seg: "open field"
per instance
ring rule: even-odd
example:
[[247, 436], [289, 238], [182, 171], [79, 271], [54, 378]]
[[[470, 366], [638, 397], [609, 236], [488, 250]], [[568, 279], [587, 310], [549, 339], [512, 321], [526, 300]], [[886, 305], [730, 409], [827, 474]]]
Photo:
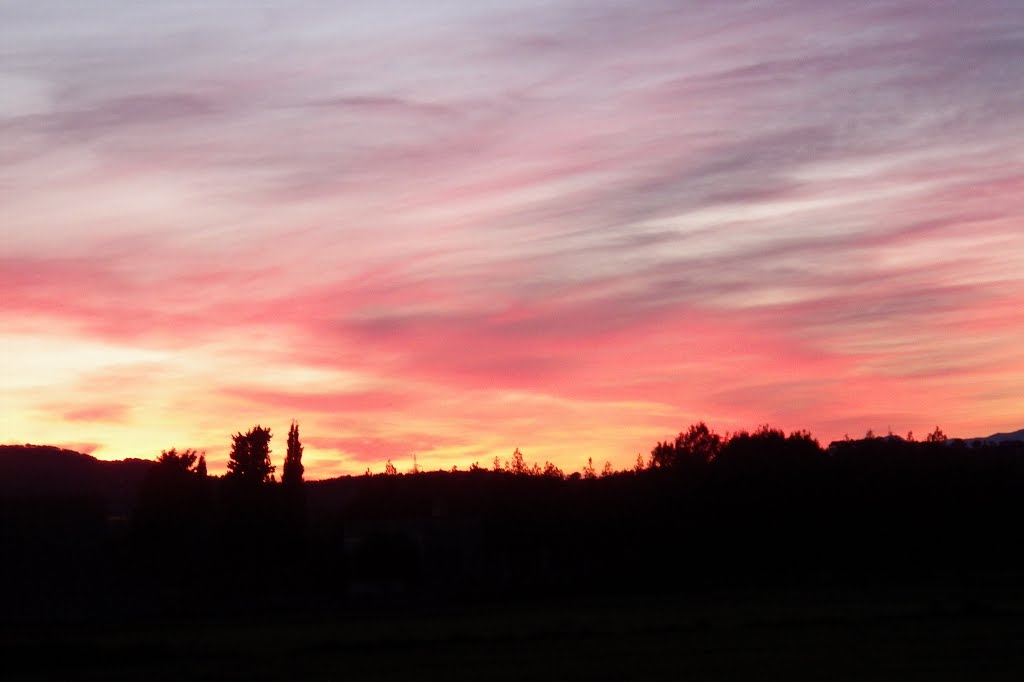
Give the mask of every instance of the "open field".
[[1020, 601], [982, 603], [936, 599], [923, 592], [917, 594], [729, 595], [535, 604], [346, 613], [334, 618], [242, 622], [116, 625], [22, 629], [3, 632], [4, 679], [84, 679], [107, 680], [171, 679], [408, 680], [599, 679], [786, 680], [1018, 680], [1024, 671], [1024, 610]]

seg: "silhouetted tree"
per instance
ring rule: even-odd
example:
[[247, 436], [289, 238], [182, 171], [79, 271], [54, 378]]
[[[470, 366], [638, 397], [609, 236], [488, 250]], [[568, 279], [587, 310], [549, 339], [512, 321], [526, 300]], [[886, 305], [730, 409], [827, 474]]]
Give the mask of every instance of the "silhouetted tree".
[[196, 473], [200, 478], [205, 479], [208, 477], [207, 465], [205, 457], [205, 454], [201, 454], [199, 458], [198, 462], [196, 466]]
[[676, 456], [675, 447], [673, 443], [665, 441], [659, 441], [652, 449], [650, 457], [650, 464], [651, 468], [666, 468], [672, 466], [676, 460]]
[[205, 465], [205, 459], [192, 449], [181, 451], [173, 448], [162, 452], [156, 464], [142, 481], [138, 513], [136, 519], [138, 529], [144, 542], [151, 543], [151, 548], [166, 560], [168, 555], [180, 556], [183, 549], [196, 547], [202, 536], [202, 526], [206, 524], [210, 501], [206, 477], [200, 473], [200, 465]]
[[[232, 447], [221, 487], [222, 512], [225, 547], [237, 562], [264, 561], [279, 557], [280, 539], [283, 534], [282, 525], [285, 521], [278, 503], [280, 492], [277, 486], [271, 486], [275, 467], [271, 464], [269, 443], [272, 437], [271, 429], [257, 425], [244, 434], [240, 432], [232, 436]], [[243, 571], [233, 583], [232, 590], [239, 596], [254, 588], [260, 579], [256, 574]]]
[[614, 471], [612, 465], [610, 461], [606, 461], [602, 469], [601, 477], [608, 477], [613, 475]]
[[645, 463], [642, 456], [639, 452], [637, 455], [636, 462], [634, 466], [634, 472], [639, 473], [645, 469]]
[[290, 427], [288, 435], [286, 456], [284, 461], [281, 481], [284, 486], [289, 487], [295, 487], [301, 485], [303, 480], [304, 467], [301, 460], [303, 452], [303, 447], [299, 438], [299, 430], [298, 423], [293, 421]]
[[709, 463], [718, 455], [722, 448], [722, 438], [711, 430], [703, 421], [690, 426], [688, 430], [680, 433], [672, 443], [666, 442], [660, 442], [652, 449], [651, 458], [651, 467], [656, 468], [677, 467], [681, 465], [701, 465]]
[[398, 474], [397, 469], [389, 458], [386, 463], [384, 474], [390, 476], [394, 476]]
[[722, 440], [720, 436], [709, 429], [703, 421], [690, 427], [686, 432], [677, 436], [675, 443], [677, 457], [689, 459], [703, 463], [711, 462], [722, 449]]
[[516, 475], [525, 475], [529, 473], [529, 469], [525, 462], [524, 457], [518, 447], [514, 451], [511, 461], [506, 468], [507, 470]]
[[584, 466], [582, 474], [584, 479], [588, 480], [592, 480], [597, 478], [595, 470], [592, 459], [592, 457], [588, 457], [587, 465]]
[[546, 477], [560, 479], [558, 480], [564, 479], [565, 475], [563, 471], [551, 462], [546, 461], [542, 473], [542, 475]]
[[[169, 469], [187, 472], [195, 470], [200, 454], [193, 449], [187, 449], [180, 453], [174, 447], [173, 449], [162, 451], [157, 461], [158, 465], [166, 470]], [[203, 463], [205, 466], [205, 458], [203, 458]]]
[[232, 437], [233, 441], [232, 449], [229, 455], [226, 478], [230, 480], [252, 486], [271, 481], [275, 466], [271, 464], [269, 443], [272, 437], [271, 429], [257, 425], [245, 434], [239, 433]]
[[760, 427], [752, 434], [746, 431], [740, 431], [732, 435], [724, 445], [714, 463], [716, 470], [743, 475], [774, 473], [786, 473], [790, 475], [799, 472], [811, 471], [818, 463], [822, 452], [818, 442], [808, 431], [794, 431], [787, 437], [783, 431], [765, 424]]
[[808, 430], [798, 430], [790, 433], [787, 439], [787, 443], [794, 447], [804, 447], [807, 451], [812, 451], [816, 454], [820, 454], [821, 450], [821, 446], [817, 440]]
[[[304, 531], [307, 519], [306, 500], [306, 491], [303, 479], [304, 468], [302, 462], [303, 447], [300, 441], [298, 423], [293, 420], [290, 426], [287, 442], [287, 451], [283, 466], [278, 514], [281, 525], [280, 531], [283, 537], [283, 545], [293, 549], [299, 547], [304, 538]], [[293, 559], [293, 556], [283, 556], [282, 559]]]
[[934, 431], [928, 435], [926, 441], [929, 443], [943, 443], [947, 440], [946, 436], [939, 426], [936, 426]]

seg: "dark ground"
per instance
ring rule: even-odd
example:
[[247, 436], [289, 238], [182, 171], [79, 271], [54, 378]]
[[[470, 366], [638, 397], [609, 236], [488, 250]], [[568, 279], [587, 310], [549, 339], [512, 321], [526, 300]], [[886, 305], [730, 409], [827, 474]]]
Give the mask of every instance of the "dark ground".
[[631, 598], [436, 609], [349, 611], [332, 618], [216, 622], [134, 623], [94, 626], [40, 626], [2, 631], [3, 679], [175, 680], [186, 679], [317, 680], [625, 680], [652, 679], [731, 680], [1024, 680], [1024, 603], [1020, 596], [991, 595], [983, 602], [964, 596], [950, 598], [947, 590], [922, 588], [910, 590], [767, 595], [763, 593]]
[[78, 453], [30, 446], [0, 446], [0, 625], [0, 680], [595, 680], [1024, 680], [1024, 442], [974, 446], [908, 442], [894, 437], [843, 442], [825, 451], [805, 436], [764, 430], [731, 438], [713, 457], [662, 443], [654, 450], [669, 459], [662, 466], [590, 480], [504, 471], [350, 477], [295, 486], [212, 478], [172, 463], [101, 463]]

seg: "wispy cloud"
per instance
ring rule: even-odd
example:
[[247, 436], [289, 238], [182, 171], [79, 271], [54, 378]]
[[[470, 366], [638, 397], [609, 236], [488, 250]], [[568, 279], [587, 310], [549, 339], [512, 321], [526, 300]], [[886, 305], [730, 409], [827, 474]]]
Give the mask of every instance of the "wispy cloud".
[[0, 162], [4, 163], [2, 283], [6, 375], [4, 440], [95, 440], [100, 456], [152, 454], [175, 444], [225, 450], [229, 433], [261, 419], [282, 426], [296, 416], [309, 436], [311, 472], [337, 473], [417, 451], [438, 466], [505, 456], [517, 443], [570, 468], [584, 460], [581, 448], [624, 466], [647, 444], [701, 417], [724, 429], [772, 421], [787, 428], [810, 427], [822, 440], [884, 428], [980, 433], [1020, 427], [1024, 283], [1024, 13], [1004, 2], [785, 3], [421, 3], [189, 8], [115, 1], [56, 9], [22, 3], [0, 8]]

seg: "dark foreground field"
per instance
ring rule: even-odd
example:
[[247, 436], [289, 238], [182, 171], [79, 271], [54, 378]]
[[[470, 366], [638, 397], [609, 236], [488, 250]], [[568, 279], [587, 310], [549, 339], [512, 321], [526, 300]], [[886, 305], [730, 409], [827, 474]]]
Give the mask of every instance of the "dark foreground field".
[[127, 624], [92, 627], [36, 627], [2, 632], [3, 679], [181, 680], [186, 679], [330, 680], [639, 680], [1020, 680], [1024, 674], [1024, 605], [1019, 597], [992, 595], [983, 601], [922, 589], [908, 591], [788, 595], [738, 594], [534, 604], [345, 613], [336, 618], [257, 620], [251, 622]]
[[806, 435], [763, 430], [724, 442], [698, 424], [672, 444], [659, 443], [654, 465], [604, 476], [570, 477], [526, 468], [364, 476], [289, 485], [261, 479], [215, 478], [191, 467], [192, 456], [163, 456], [160, 463], [108, 465], [79, 454], [28, 447], [7, 448], [8, 475], [0, 484], [0, 638], [0, 679], [187, 680], [571, 680], [1024, 680], [1024, 443], [970, 446], [871, 438], [822, 449]]

